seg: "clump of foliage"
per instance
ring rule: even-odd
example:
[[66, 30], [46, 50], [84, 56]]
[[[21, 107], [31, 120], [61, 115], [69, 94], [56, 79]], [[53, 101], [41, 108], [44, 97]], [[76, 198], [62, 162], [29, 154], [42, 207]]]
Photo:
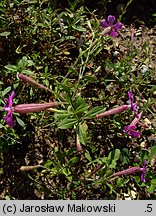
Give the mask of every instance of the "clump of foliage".
[[[155, 134], [154, 127], [147, 124], [147, 119], [156, 118], [153, 110], [154, 102], [153, 94], [155, 90], [153, 77], [154, 69], [150, 64], [148, 44], [141, 41], [138, 48], [135, 43], [135, 35], [133, 29], [127, 37], [123, 23], [116, 21], [115, 17], [111, 15], [107, 18], [100, 20], [96, 13], [81, 5], [81, 0], [70, 3], [68, 8], [56, 10], [55, 6], [48, 0], [31, 1], [25, 0], [21, 1], [3, 1], [0, 6], [2, 13], [0, 17], [0, 47], [1, 51], [0, 58], [1, 81], [0, 86], [1, 90], [0, 101], [1, 110], [0, 135], [0, 156], [2, 184], [5, 188], [7, 176], [10, 185], [3, 192], [3, 198], [54, 199], [113, 199], [124, 198], [123, 194], [128, 194], [133, 199], [141, 199], [145, 197], [154, 197], [156, 181], [155, 164], [156, 147], [154, 138]], [[4, 118], [4, 111], [8, 112]], [[23, 182], [27, 182], [23, 188]], [[136, 196], [131, 195], [135, 191]]]

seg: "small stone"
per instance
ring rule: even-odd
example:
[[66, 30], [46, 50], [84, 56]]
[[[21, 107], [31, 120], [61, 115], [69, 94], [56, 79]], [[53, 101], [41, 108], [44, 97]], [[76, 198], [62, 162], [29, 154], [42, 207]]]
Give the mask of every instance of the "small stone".
[[144, 73], [148, 72], [149, 70], [149, 69], [146, 65], [142, 65], [141, 68], [141, 72]]
[[102, 139], [102, 136], [99, 135], [97, 138], [100, 140]]
[[145, 141], [141, 142], [140, 147], [143, 148], [144, 148], [148, 145], [144, 142]]
[[119, 56], [120, 53], [117, 51], [116, 50], [113, 54], [114, 58], [115, 57]]
[[152, 128], [151, 127], [151, 123], [152, 125], [151, 120], [150, 122], [148, 118], [145, 118], [144, 120], [144, 124], [148, 126], [148, 129]]
[[153, 96], [156, 96], [156, 91], [153, 91]]

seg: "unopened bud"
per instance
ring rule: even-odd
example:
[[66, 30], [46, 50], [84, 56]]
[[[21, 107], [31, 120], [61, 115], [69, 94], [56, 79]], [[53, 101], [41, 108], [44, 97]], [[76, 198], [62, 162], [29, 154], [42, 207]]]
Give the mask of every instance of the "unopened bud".
[[16, 75], [22, 80], [38, 88], [43, 89], [46, 91], [50, 91], [51, 93], [51, 90], [47, 87], [43, 85], [38, 83], [33, 79], [32, 78], [27, 76], [28, 75], [21, 74]]

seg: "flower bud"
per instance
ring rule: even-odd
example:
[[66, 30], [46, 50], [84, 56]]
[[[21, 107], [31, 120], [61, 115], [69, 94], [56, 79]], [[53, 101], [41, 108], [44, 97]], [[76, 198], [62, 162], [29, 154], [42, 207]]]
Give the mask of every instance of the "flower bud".
[[27, 76], [28, 75], [21, 74], [16, 75], [22, 80], [29, 83], [30, 84], [38, 88], [43, 89], [46, 91], [50, 91], [51, 93], [51, 90], [47, 87], [43, 85], [38, 83], [33, 79], [32, 78]]

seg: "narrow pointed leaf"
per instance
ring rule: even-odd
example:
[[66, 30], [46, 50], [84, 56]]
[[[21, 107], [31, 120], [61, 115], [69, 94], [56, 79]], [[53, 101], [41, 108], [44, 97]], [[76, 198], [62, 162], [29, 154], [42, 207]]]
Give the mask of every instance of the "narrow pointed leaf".
[[95, 107], [90, 110], [86, 113], [85, 117], [95, 117], [95, 116], [103, 111], [104, 113], [104, 108], [99, 106], [98, 106], [96, 107]]
[[79, 135], [80, 143], [81, 143], [85, 145], [86, 145], [87, 139], [87, 134], [84, 126], [83, 125], [79, 125], [78, 130], [78, 137]]
[[74, 125], [75, 124], [77, 123], [77, 119], [73, 118], [65, 118], [65, 119], [61, 121], [58, 125], [58, 128], [61, 129], [65, 129], [72, 128]]

